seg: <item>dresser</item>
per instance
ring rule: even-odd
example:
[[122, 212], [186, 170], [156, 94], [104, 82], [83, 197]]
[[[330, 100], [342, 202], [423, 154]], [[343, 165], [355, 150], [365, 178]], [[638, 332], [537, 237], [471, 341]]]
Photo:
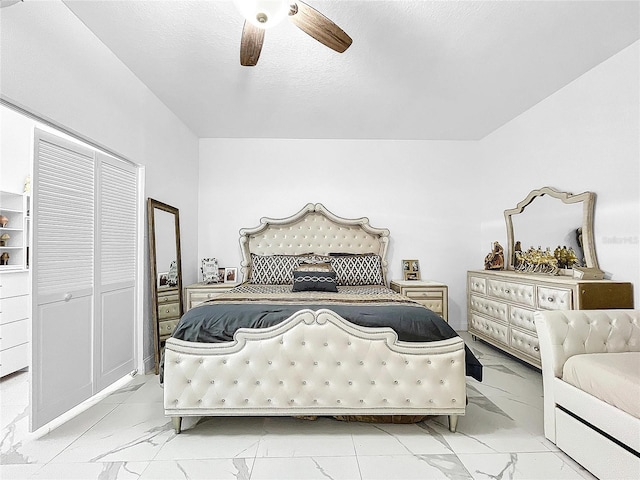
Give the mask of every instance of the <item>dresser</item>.
[[187, 286], [185, 289], [185, 312], [196, 306], [206, 301], [230, 290], [240, 283], [217, 283], [213, 284], [197, 283]]
[[479, 338], [514, 356], [539, 368], [541, 367], [538, 342], [534, 321], [534, 311], [539, 310], [562, 310], [624, 308], [633, 308], [633, 287], [631, 283], [602, 280], [581, 280], [566, 276], [555, 276], [517, 273], [512, 271], [493, 271], [482, 270], [467, 272], [468, 331], [475, 338]]
[[390, 288], [395, 291], [410, 298], [415, 301], [423, 305], [439, 315], [448, 322], [448, 288], [445, 284], [433, 281], [403, 280], [393, 280], [390, 284]]
[[29, 354], [29, 327], [31, 302], [28, 271], [10, 273], [0, 273], [0, 377], [4, 376], [29, 366], [30, 361]]

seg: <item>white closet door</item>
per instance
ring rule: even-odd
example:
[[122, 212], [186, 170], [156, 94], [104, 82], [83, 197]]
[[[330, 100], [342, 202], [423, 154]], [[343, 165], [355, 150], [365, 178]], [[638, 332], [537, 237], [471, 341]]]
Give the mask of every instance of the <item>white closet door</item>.
[[41, 131], [36, 131], [35, 144], [33, 190], [33, 286], [32, 365], [31, 431], [38, 428], [90, 397], [92, 393], [93, 292], [94, 288], [94, 153], [90, 150]]
[[137, 173], [134, 167], [106, 155], [98, 154], [97, 204], [97, 239], [96, 266], [97, 270], [96, 301], [95, 371], [97, 391], [101, 390], [135, 369], [135, 299], [137, 260]]

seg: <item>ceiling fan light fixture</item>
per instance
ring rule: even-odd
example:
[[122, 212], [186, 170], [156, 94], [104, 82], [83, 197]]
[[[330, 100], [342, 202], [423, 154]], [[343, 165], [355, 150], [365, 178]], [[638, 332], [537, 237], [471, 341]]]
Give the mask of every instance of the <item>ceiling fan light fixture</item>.
[[288, 16], [290, 9], [291, 0], [233, 0], [236, 7], [246, 20], [255, 26], [262, 29], [270, 28], [278, 24]]

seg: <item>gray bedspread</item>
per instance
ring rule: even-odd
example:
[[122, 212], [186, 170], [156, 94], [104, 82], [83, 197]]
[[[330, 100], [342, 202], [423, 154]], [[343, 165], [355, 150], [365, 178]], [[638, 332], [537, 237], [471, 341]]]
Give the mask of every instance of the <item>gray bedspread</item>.
[[[273, 326], [283, 321], [301, 309], [329, 309], [351, 322], [364, 327], [391, 327], [401, 341], [422, 342], [442, 340], [456, 337], [457, 333], [437, 314], [417, 303], [384, 287], [373, 286], [365, 287], [339, 287], [339, 293], [315, 292], [291, 292], [291, 286], [262, 286], [243, 284], [186, 312], [171, 336], [187, 341], [212, 343], [231, 341], [238, 328], [261, 328]], [[465, 344], [466, 362], [466, 374], [482, 382], [482, 365]]]

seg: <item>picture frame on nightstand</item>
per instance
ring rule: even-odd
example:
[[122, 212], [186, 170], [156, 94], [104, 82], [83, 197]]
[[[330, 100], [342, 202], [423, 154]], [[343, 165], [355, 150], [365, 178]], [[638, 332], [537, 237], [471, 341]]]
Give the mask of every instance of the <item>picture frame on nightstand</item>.
[[404, 280], [421, 280], [420, 273], [419, 261], [415, 259], [403, 259], [402, 264], [403, 276]]
[[227, 267], [226, 269], [225, 267], [224, 283], [236, 283], [237, 281], [237, 270], [239, 270], [235, 267], [231, 267], [231, 268]]

